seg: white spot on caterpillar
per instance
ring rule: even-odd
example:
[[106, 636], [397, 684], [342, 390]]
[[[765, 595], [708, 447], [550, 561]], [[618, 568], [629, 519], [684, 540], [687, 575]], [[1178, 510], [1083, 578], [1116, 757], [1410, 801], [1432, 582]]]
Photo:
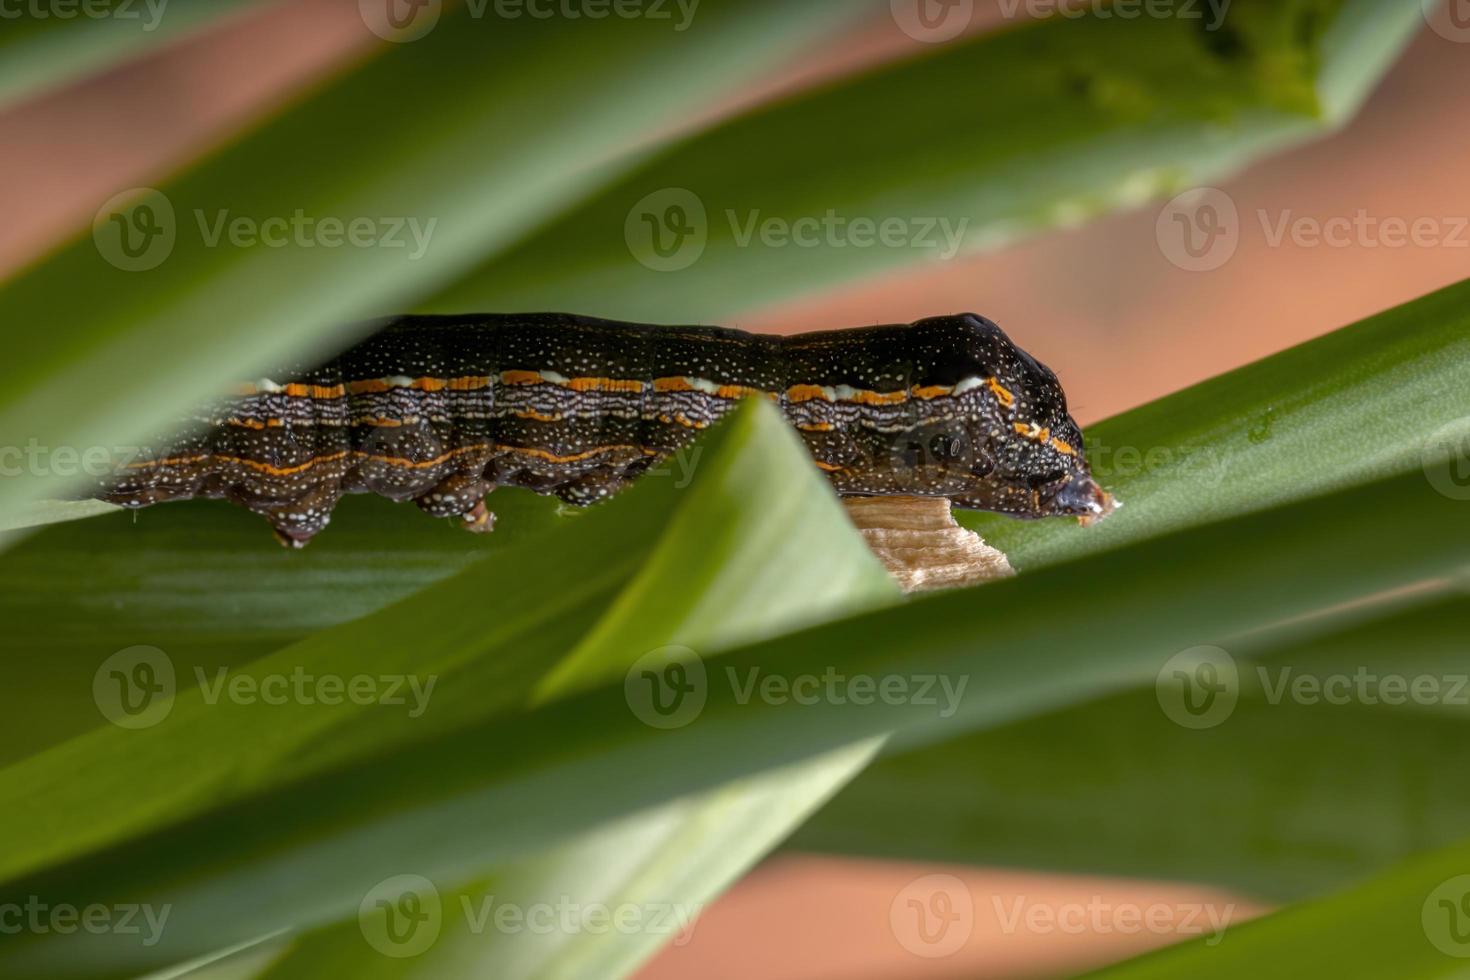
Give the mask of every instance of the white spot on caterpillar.
[[279, 393], [284, 391], [284, 387], [271, 379], [262, 377], [255, 382], [255, 386], [258, 392], [271, 393]]

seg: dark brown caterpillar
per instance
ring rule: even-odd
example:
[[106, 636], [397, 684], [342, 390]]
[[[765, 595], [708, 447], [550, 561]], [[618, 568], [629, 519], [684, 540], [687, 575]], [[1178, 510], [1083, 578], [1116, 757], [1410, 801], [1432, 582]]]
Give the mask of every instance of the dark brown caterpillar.
[[604, 499], [690, 441], [746, 396], [774, 399], [840, 494], [948, 496], [956, 505], [1031, 518], [1068, 514], [1089, 522], [1109, 514], [1115, 502], [1090, 476], [1081, 438], [1054, 373], [1015, 346], [992, 322], [972, 314], [930, 318], [915, 323], [777, 337], [711, 327], [656, 327], [560, 314], [401, 317], [325, 364], [287, 366], [194, 413], [182, 433], [135, 462], [98, 492], [98, 498], [131, 508], [191, 497], [224, 497], [266, 517], [283, 543], [298, 548], [324, 527], [343, 493], [374, 492], [487, 531], [494, 523], [482, 499], [497, 486], [520, 486], [582, 506]]

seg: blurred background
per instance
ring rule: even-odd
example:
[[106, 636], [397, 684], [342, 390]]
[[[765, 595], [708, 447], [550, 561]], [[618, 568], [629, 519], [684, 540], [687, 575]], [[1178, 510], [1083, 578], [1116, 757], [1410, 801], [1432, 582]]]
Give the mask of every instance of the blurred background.
[[[1428, 22], [1355, 119], [1338, 134], [1264, 160], [1217, 185], [1223, 196], [1187, 198], [1173, 209], [1225, 201], [1238, 215], [1227, 250], [1194, 262], [1168, 206], [1156, 202], [990, 252], [935, 261], [768, 307], [745, 310], [725, 325], [779, 333], [899, 321], [968, 309], [987, 315], [1058, 372], [1084, 425], [1470, 276], [1470, 28], [1470, 10], [1462, 18]], [[1093, 930], [1087, 920], [1044, 931], [1016, 928], [1008, 913], [1020, 907], [1209, 907], [1237, 921], [1263, 910], [1247, 898], [1164, 883], [785, 856], [768, 861], [704, 913], [690, 937], [667, 949], [640, 974], [644, 979], [737, 978], [1012, 977], [1054, 975], [1121, 958], [1178, 936]], [[328, 77], [380, 43], [364, 26], [356, 4], [335, 0], [294, 0], [252, 7], [200, 31], [188, 32], [125, 67], [0, 112], [0, 150], [8, 179], [0, 184], [0, 278], [67, 242], [114, 193], [159, 181], [174, 168], [290, 98], [304, 84]], [[711, 112], [726, 115], [863, 67], [912, 55], [922, 44], [881, 15], [815, 47]], [[933, 873], [959, 876], [982, 902], [963, 946], [938, 959], [915, 955], [890, 925], [890, 909], [915, 881]], [[1005, 6], [981, 3], [966, 28], [975, 33], [1009, 26]], [[1420, 222], [1425, 235], [1395, 234]]]

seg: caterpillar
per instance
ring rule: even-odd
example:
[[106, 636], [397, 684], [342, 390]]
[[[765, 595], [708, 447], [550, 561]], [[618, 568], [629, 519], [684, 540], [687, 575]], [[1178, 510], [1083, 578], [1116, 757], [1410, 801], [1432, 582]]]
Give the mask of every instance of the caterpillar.
[[225, 498], [265, 517], [282, 545], [301, 548], [328, 523], [332, 509], [345, 493], [374, 492], [483, 532], [494, 526], [484, 498], [499, 485], [523, 487], [581, 507], [603, 500], [687, 445], [746, 396], [773, 400], [840, 495], [947, 496], [955, 505], [1027, 518], [1071, 515], [1091, 524], [1117, 505], [1090, 475], [1082, 438], [1054, 373], [1012, 343], [994, 322], [969, 313], [905, 323], [775, 337], [707, 326], [659, 327], [564, 314], [407, 316], [387, 321], [363, 341], [324, 363], [287, 365], [191, 412], [177, 431], [108, 477], [95, 496], [129, 508], [194, 497]]

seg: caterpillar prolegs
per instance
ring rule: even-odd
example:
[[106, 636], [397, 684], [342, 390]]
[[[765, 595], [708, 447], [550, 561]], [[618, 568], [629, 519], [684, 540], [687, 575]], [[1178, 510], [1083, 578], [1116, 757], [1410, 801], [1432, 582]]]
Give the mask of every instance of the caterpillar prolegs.
[[841, 495], [942, 495], [958, 506], [1033, 518], [1070, 514], [1088, 522], [1109, 514], [1115, 502], [1091, 477], [1079, 432], [1054, 373], [1013, 344], [994, 323], [970, 313], [900, 324], [779, 337], [713, 327], [659, 327], [560, 314], [408, 316], [394, 320], [325, 364], [285, 366], [192, 413], [180, 434], [161, 442], [99, 489], [98, 498], [131, 508], [191, 497], [225, 498], [266, 517], [282, 543], [299, 548], [327, 524], [334, 505], [346, 493], [372, 492], [397, 500], [413, 500], [430, 515], [462, 518], [473, 531], [494, 526], [483, 498], [497, 486], [519, 486], [582, 506], [604, 499], [683, 447], [746, 396], [772, 399]]

